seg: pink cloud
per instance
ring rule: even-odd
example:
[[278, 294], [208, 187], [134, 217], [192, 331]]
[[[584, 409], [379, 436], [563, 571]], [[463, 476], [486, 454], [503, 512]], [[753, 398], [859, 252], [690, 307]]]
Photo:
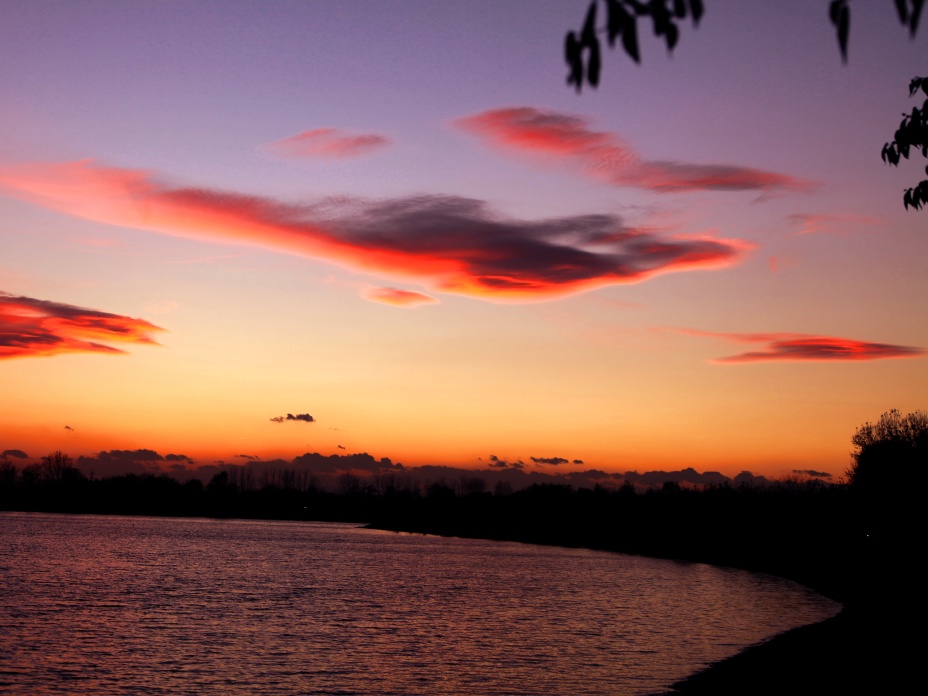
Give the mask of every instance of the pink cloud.
[[517, 107], [485, 111], [476, 115], [459, 119], [455, 123], [460, 127], [476, 134], [500, 149], [526, 152], [577, 164], [588, 175], [617, 186], [639, 188], [659, 192], [684, 192], [702, 190], [721, 190], [734, 191], [751, 190], [764, 192], [809, 190], [812, 184], [789, 176], [763, 170], [731, 165], [713, 164], [708, 165], [644, 159], [616, 134], [590, 130], [586, 118], [528, 107]]
[[882, 219], [872, 216], [849, 214], [794, 214], [787, 216], [788, 223], [796, 229], [796, 234], [832, 233], [842, 231], [846, 226], [863, 225], [874, 226], [882, 223]]
[[0, 190], [42, 206], [98, 222], [208, 241], [258, 246], [326, 260], [347, 268], [402, 282], [413, 282], [439, 292], [455, 293], [495, 301], [521, 301], [549, 299], [611, 285], [641, 281], [665, 272], [722, 267], [736, 262], [751, 245], [745, 242], [701, 236], [661, 235], [629, 228], [616, 215], [591, 215], [521, 221], [497, 214], [483, 201], [447, 195], [414, 196], [375, 201], [342, 197], [299, 206], [259, 197], [200, 188], [171, 186], [143, 171], [102, 167], [87, 161], [0, 168]]
[[372, 288], [365, 288], [362, 292], [362, 296], [369, 300], [400, 307], [412, 307], [424, 304], [433, 304], [439, 301], [427, 294], [388, 287], [374, 287]]
[[290, 159], [315, 158], [323, 158], [340, 159], [364, 155], [390, 144], [390, 138], [376, 134], [351, 134], [336, 128], [321, 128], [306, 131], [263, 145], [263, 149], [278, 157]]
[[685, 329], [677, 329], [681, 334], [717, 338], [736, 343], [763, 344], [760, 349], [711, 360], [715, 363], [741, 363], [771, 361], [829, 361], [850, 362], [897, 358], [912, 358], [926, 355], [922, 348], [861, 341], [847, 338], [786, 333], [753, 334], [749, 333], [722, 333]]
[[150, 335], [162, 329], [144, 320], [0, 292], [0, 359], [23, 357], [49, 356], [69, 352], [121, 353], [125, 352], [99, 341], [157, 345]]

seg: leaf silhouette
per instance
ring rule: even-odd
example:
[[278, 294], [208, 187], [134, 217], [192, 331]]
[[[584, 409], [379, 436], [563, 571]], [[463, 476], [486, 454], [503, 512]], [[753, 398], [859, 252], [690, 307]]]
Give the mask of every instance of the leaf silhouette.
[[690, 0], [689, 4], [690, 6], [690, 10], [693, 20], [694, 25], [698, 26], [700, 20], [704, 13], [704, 8], [702, 0]]
[[895, 0], [896, 7], [899, 17], [900, 23], [907, 25], [908, 23], [908, 13], [906, 0]]
[[641, 61], [638, 41], [637, 22], [635, 17], [630, 17], [622, 35], [622, 43], [624, 51], [639, 65]]
[[571, 30], [567, 35], [565, 41], [565, 59], [569, 67], [569, 72], [567, 78], [567, 83], [575, 86], [577, 91], [580, 92], [583, 80], [583, 67], [580, 42], [579, 42], [575, 33]]
[[847, 46], [849, 33], [850, 15], [850, 10], [846, 0], [833, 0], [829, 7], [829, 16], [832, 23], [837, 29], [839, 46], [841, 53], [843, 62], [847, 63]]
[[917, 30], [921, 12], [924, 6], [925, 0], [912, 0], [912, 12], [909, 19], [910, 34], [913, 38]]
[[614, 47], [616, 38], [621, 35], [629, 24], [634, 24], [634, 18], [629, 14], [618, 0], [607, 0], [607, 36], [610, 47]]

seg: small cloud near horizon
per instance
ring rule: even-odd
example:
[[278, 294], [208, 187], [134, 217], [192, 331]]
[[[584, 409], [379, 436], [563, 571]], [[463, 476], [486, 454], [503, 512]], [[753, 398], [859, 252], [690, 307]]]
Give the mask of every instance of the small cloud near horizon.
[[309, 130], [262, 145], [260, 149], [280, 158], [291, 159], [312, 159], [316, 158], [343, 159], [365, 155], [391, 144], [391, 140], [385, 136], [377, 134], [353, 134], [338, 128], [327, 127]]
[[791, 471], [793, 474], [804, 475], [814, 478], [823, 478], [830, 479], [832, 478], [832, 474], [828, 472], [824, 472], [816, 471], [811, 469], [799, 470], [795, 469]]
[[311, 415], [307, 413], [297, 414], [296, 415], [289, 413], [284, 416], [271, 417], [269, 420], [276, 423], [283, 423], [289, 421], [303, 422], [310, 423], [316, 422], [316, 419]]
[[530, 457], [531, 461], [537, 465], [547, 464], [548, 465], [557, 466], [561, 464], [565, 464], [569, 462], [569, 460], [561, 457], [535, 457]]
[[0, 457], [5, 458], [11, 457], [15, 458], [24, 459], [28, 459], [29, 457], [24, 451], [17, 449], [8, 449], [3, 451]]
[[454, 121], [455, 125], [481, 137], [492, 145], [505, 151], [522, 151], [553, 160], [577, 164], [586, 175], [616, 186], [638, 188], [660, 193], [674, 193], [696, 191], [760, 191], [768, 197], [775, 192], [811, 190], [814, 184], [787, 175], [748, 167], [720, 164], [696, 164], [674, 161], [644, 159], [616, 134], [591, 130], [587, 119], [579, 116], [529, 107], [514, 107], [486, 111]]
[[490, 455], [489, 458], [490, 461], [489, 466], [493, 468], [504, 469], [522, 469], [526, 466], [520, 459], [513, 462], [501, 459], [495, 455]]

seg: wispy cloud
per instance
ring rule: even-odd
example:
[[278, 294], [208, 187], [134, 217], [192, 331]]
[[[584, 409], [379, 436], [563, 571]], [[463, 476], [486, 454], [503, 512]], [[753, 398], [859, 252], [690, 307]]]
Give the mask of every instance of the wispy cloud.
[[261, 146], [262, 150], [281, 158], [294, 159], [317, 158], [342, 159], [364, 155], [387, 146], [391, 141], [385, 136], [377, 134], [353, 134], [340, 129], [327, 127], [305, 131]]
[[388, 287], [369, 287], [361, 290], [362, 296], [369, 300], [400, 307], [413, 307], [425, 304], [433, 304], [438, 302], [438, 300], [426, 294]]
[[842, 232], [848, 227], [861, 225], [872, 226], [878, 225], [883, 222], [879, 217], [849, 214], [832, 214], [814, 213], [812, 214], [793, 214], [786, 217], [787, 221], [797, 234], [837, 233]]
[[174, 188], [141, 171], [109, 168], [85, 161], [61, 164], [40, 164], [0, 169], [0, 189], [40, 205], [90, 220], [210, 241], [255, 245], [327, 260], [348, 268], [406, 282], [416, 282], [437, 291], [501, 301], [550, 299], [605, 286], [644, 280], [660, 273], [731, 265], [751, 246], [745, 242], [701, 236], [659, 235], [627, 227], [618, 216], [602, 214], [533, 220], [511, 219], [495, 212], [483, 201], [447, 195], [415, 196], [378, 201], [344, 198], [323, 200], [314, 204], [294, 205], [265, 198], [199, 188]]
[[69, 352], [124, 353], [119, 349], [106, 344], [111, 342], [157, 345], [150, 335], [162, 329], [144, 320], [79, 307], [0, 292], [0, 359], [23, 357], [49, 356]]
[[289, 413], [284, 416], [279, 416], [270, 418], [271, 422], [280, 423], [291, 421], [311, 423], [315, 422], [315, 418], [311, 415], [307, 413], [297, 414], [296, 415]]
[[786, 175], [753, 168], [722, 164], [696, 164], [674, 161], [646, 160], [616, 134], [591, 130], [587, 120], [579, 116], [527, 107], [514, 107], [487, 111], [456, 120], [458, 126], [483, 138], [491, 144], [503, 150], [526, 152], [578, 165], [585, 174], [617, 186], [639, 188], [659, 192], [683, 192], [703, 190], [776, 192], [808, 190], [813, 184]]
[[898, 358], [912, 358], [926, 355], [922, 348], [861, 341], [847, 338], [786, 333], [755, 334], [751, 333], [720, 333], [687, 329], [676, 329], [683, 334], [715, 338], [737, 343], [761, 344], [760, 349], [711, 360], [715, 363], [741, 363], [775, 361], [829, 361], [848, 362]]

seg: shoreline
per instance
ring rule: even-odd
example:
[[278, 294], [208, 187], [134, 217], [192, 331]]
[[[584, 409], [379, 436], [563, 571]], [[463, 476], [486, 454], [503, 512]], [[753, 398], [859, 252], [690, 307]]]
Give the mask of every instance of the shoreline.
[[896, 617], [875, 615], [865, 611], [845, 607], [838, 615], [824, 621], [796, 628], [751, 647], [673, 684], [671, 689], [655, 696], [768, 696], [788, 694], [792, 696], [856, 693], [904, 694], [914, 692], [916, 685], [925, 682], [918, 665], [923, 661], [915, 645], [905, 645]]

